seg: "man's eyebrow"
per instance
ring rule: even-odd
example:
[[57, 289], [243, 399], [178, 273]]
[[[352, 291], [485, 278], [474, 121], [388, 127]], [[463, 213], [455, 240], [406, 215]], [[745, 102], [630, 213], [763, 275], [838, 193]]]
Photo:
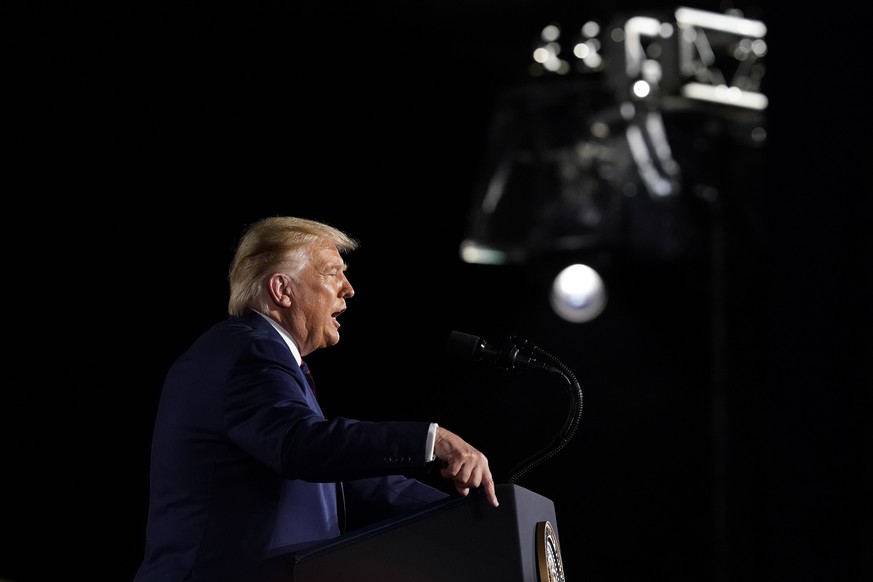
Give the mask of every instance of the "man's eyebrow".
[[333, 270], [337, 269], [343, 272], [347, 270], [349, 266], [346, 262], [337, 262], [329, 261], [331, 262], [324, 263], [320, 269], [325, 270]]

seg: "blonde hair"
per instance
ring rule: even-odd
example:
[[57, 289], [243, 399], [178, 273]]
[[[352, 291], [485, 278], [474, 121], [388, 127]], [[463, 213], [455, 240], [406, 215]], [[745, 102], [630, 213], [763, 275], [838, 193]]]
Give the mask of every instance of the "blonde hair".
[[267, 307], [260, 304], [262, 283], [280, 266], [294, 275], [304, 267], [308, 258], [307, 250], [315, 243], [325, 240], [334, 243], [341, 254], [357, 249], [360, 244], [344, 232], [325, 223], [296, 217], [268, 217], [251, 224], [244, 233], [237, 247], [229, 269], [230, 298], [228, 304], [228, 314], [241, 316], [248, 308], [262, 311]]

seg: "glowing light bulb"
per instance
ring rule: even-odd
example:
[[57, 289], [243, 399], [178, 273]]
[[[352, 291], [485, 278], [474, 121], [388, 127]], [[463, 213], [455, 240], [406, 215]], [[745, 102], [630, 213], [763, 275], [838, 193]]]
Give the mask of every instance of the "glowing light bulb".
[[585, 264], [573, 264], [563, 269], [556, 277], [553, 283], [550, 298], [551, 305], [556, 314], [565, 320], [574, 323], [580, 323], [593, 320], [602, 312], [606, 305], [607, 296], [603, 280], [595, 270]]

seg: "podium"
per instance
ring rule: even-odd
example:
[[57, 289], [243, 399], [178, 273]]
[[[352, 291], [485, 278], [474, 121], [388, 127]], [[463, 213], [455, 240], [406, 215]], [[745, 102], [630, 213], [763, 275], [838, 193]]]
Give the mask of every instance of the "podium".
[[551, 500], [514, 484], [496, 485], [499, 507], [491, 507], [483, 495], [476, 491], [466, 498], [454, 498], [412, 515], [396, 520], [389, 520], [308, 549], [294, 555], [293, 582], [479, 582], [483, 580], [505, 582], [543, 582], [564, 581], [557, 539], [557, 524], [554, 505]]

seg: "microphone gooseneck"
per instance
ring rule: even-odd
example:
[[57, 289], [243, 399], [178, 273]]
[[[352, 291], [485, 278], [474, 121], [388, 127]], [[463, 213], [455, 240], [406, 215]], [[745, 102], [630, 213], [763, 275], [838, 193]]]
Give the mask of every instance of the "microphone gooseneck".
[[561, 375], [565, 380], [572, 397], [570, 409], [564, 424], [561, 429], [547, 446], [518, 463], [511, 472], [507, 483], [513, 483], [526, 472], [554, 456], [567, 445], [574, 435], [580, 422], [583, 404], [583, 397], [581, 387], [573, 372], [552, 355], [526, 340], [511, 335], [500, 347], [488, 343], [480, 337], [456, 331], [450, 334], [447, 344], [447, 351], [452, 355], [470, 361], [487, 360], [508, 371], [516, 367], [537, 369]]

